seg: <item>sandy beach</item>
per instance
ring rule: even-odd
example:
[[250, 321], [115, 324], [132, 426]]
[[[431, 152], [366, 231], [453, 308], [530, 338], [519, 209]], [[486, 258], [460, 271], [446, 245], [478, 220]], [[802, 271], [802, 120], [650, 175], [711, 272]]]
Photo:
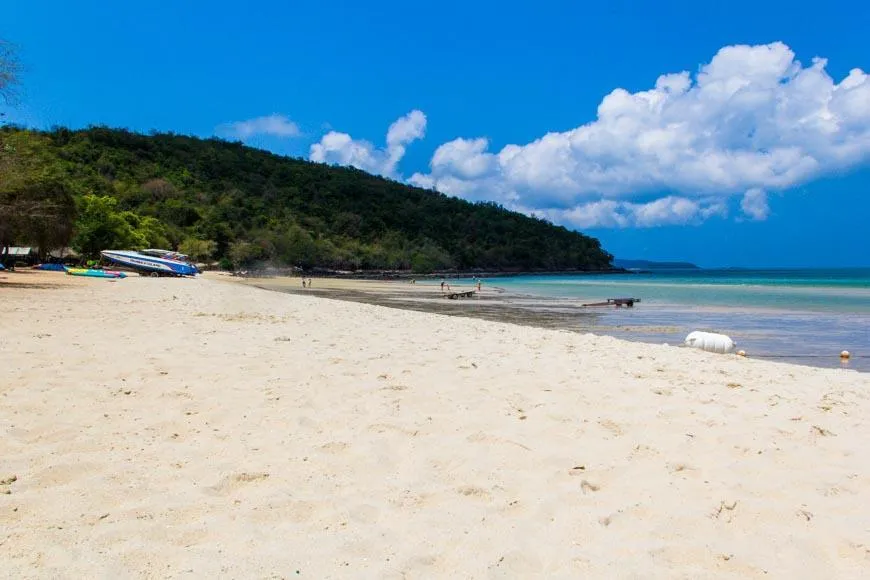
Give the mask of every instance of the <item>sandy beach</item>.
[[15, 578], [446, 578], [862, 578], [870, 575], [870, 376], [847, 370], [810, 368], [568, 332], [276, 292], [215, 279], [78, 279], [50, 272], [0, 273], [0, 575]]

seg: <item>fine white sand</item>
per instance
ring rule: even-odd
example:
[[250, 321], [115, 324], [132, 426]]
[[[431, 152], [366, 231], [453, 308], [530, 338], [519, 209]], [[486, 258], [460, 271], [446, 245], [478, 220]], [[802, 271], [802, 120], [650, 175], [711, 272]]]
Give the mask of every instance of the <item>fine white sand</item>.
[[0, 433], [0, 576], [68, 578], [168, 577], [285, 578], [711, 578], [855, 578], [870, 577], [870, 377], [851, 371], [806, 368], [598, 337], [276, 293], [218, 281], [133, 278], [118, 281], [75, 279], [54, 272], [0, 275]]

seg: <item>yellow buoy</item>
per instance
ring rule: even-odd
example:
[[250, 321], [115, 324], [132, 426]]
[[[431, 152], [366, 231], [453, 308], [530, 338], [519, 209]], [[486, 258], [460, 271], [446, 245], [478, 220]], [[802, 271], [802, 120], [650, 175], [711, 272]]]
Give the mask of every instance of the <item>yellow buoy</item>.
[[840, 358], [845, 361], [849, 359], [851, 355], [849, 351], [845, 350], [843, 350], [840, 354]]
[[745, 350], [740, 350], [735, 353], [739, 356], [744, 357], [746, 356], [746, 354]]

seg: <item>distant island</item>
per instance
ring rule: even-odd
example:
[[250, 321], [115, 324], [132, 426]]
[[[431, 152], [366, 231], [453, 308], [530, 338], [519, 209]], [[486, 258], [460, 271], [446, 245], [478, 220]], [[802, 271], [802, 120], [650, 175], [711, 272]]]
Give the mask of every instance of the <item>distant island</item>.
[[614, 268], [622, 268], [628, 270], [677, 270], [700, 269], [697, 265], [686, 262], [660, 262], [644, 260], [635, 260], [614, 258], [613, 262]]
[[43, 257], [47, 250], [70, 245], [83, 257], [97, 257], [102, 249], [166, 248], [179, 251], [200, 262], [238, 269], [272, 266], [350, 271], [383, 270], [427, 273], [435, 271], [490, 272], [612, 271], [612, 256], [603, 249], [598, 240], [547, 221], [510, 211], [493, 202], [470, 202], [375, 176], [353, 168], [329, 166], [281, 156], [234, 142], [169, 134], [139, 134], [125, 130], [95, 127], [79, 131], [59, 128], [43, 132], [4, 126], [0, 131], [0, 246], [38, 246]]

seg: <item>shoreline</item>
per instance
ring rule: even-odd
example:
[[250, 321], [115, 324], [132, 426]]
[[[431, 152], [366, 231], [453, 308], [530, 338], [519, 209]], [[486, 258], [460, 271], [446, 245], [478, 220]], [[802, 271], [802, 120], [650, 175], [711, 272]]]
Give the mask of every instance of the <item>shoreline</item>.
[[384, 577], [607, 577], [617, 570], [624, 576], [757, 578], [862, 577], [870, 570], [870, 465], [863, 447], [870, 436], [870, 377], [858, 373], [797, 366], [567, 332], [282, 293], [209, 279], [128, 278], [117, 282], [47, 273], [20, 274], [0, 282], [3, 363], [0, 367], [0, 521], [3, 571], [13, 577]]
[[[300, 278], [280, 277], [265, 279], [242, 279], [221, 275], [209, 275], [216, 279], [294, 295], [308, 295], [407, 310], [509, 323], [538, 328], [604, 335], [639, 343], [681, 345], [686, 334], [694, 330], [722, 332], [721, 328], [711, 328], [701, 325], [686, 326], [686, 317], [718, 320], [724, 317], [731, 321], [746, 319], [763, 320], [801, 320], [806, 317], [819, 317], [820, 313], [775, 309], [711, 306], [700, 307], [677, 304], [641, 304], [633, 310], [585, 309], [578, 306], [576, 299], [546, 297], [520, 293], [488, 284], [484, 279], [483, 293], [470, 299], [448, 300], [443, 298], [437, 285], [427, 281], [416, 285], [400, 281], [386, 280], [377, 281], [328, 278], [315, 278], [315, 288], [301, 289]], [[737, 331], [746, 342], [738, 347], [747, 350], [750, 358], [771, 360], [815, 368], [843, 368], [865, 373], [870, 372], [870, 361], [859, 354], [845, 363], [838, 357], [842, 348], [833, 346], [826, 351], [818, 348], [813, 352], [794, 352], [770, 351], [771, 345], [764, 337], [774, 337], [777, 329], [742, 328]], [[456, 291], [474, 290], [473, 285], [453, 286]]]
[[[545, 271], [496, 271], [478, 270], [456, 271], [438, 271], [427, 273], [417, 273], [407, 270], [369, 270], [351, 271], [333, 270], [322, 268], [314, 268], [307, 270], [288, 268], [268, 268], [259, 270], [247, 270], [245, 274], [237, 277], [248, 279], [268, 279], [272, 278], [315, 277], [326, 279], [338, 279], [368, 281], [414, 280], [458, 279], [477, 278], [508, 278], [526, 276], [552, 276], [571, 275], [582, 276], [615, 275], [646, 273], [622, 268], [615, 268], [607, 270], [567, 270]], [[236, 275], [236, 273], [208, 270], [207, 273]]]

